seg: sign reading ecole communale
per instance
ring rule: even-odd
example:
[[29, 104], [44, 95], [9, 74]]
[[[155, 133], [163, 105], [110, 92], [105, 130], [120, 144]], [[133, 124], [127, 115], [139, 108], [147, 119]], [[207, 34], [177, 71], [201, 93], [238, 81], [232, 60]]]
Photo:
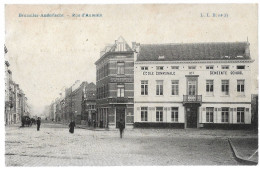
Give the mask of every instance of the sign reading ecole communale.
[[[210, 75], [243, 75], [243, 72], [241, 71], [209, 71]], [[143, 72], [143, 75], [176, 75], [176, 72]], [[194, 72], [189, 72], [189, 75], [193, 75], [196, 73]]]

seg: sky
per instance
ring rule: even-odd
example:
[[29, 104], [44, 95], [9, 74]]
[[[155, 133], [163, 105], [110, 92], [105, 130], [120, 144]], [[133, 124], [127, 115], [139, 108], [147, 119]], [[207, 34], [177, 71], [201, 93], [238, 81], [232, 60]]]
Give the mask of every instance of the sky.
[[[130, 46], [132, 42], [137, 42], [142, 44], [159, 43], [185, 43], [208, 42], [224, 42], [249, 41], [250, 45], [251, 58], [255, 60], [253, 64], [255, 68], [252, 72], [252, 78], [255, 79], [252, 88], [252, 93], [258, 93], [256, 74], [258, 74], [257, 23], [257, 6], [253, 4], [249, 5], [213, 5], [179, 5], [174, 4], [170, 5], [5, 5], [5, 44], [8, 49], [5, 59], [10, 62], [10, 68], [13, 73], [13, 79], [25, 93], [32, 108], [33, 114], [38, 114], [42, 113], [44, 106], [48, 105], [59, 96], [59, 94], [64, 87], [69, 87], [77, 80], [92, 82], [96, 82], [96, 73], [95, 62], [99, 57], [100, 50], [105, 47], [105, 45], [113, 43], [120, 36], [124, 37]], [[49, 13], [61, 14], [65, 17], [19, 17], [19, 14], [38, 15]], [[73, 13], [81, 15], [86, 13], [95, 14], [101, 14], [103, 17], [72, 17]], [[201, 15], [205, 16], [208, 12], [210, 16], [214, 13], [228, 15], [228, 17], [201, 17]]]

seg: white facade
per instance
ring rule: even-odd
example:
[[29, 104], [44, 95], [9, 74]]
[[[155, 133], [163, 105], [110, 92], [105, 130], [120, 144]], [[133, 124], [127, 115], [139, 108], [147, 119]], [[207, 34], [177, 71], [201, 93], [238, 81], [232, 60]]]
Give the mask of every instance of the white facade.
[[[203, 125], [207, 123], [218, 124], [251, 124], [251, 64], [252, 60], [202, 60], [200, 61], [136, 61], [134, 69], [134, 96], [135, 101], [134, 108], [134, 119], [135, 123], [183, 123], [185, 127], [187, 127], [189, 118], [187, 111], [189, 111], [192, 106], [196, 115], [192, 118], [196, 118], [197, 123], [196, 127], [203, 127]], [[194, 97], [199, 97], [197, 106], [193, 106]], [[163, 114], [161, 117], [159, 112], [161, 107], [163, 108]], [[189, 100], [185, 101], [184, 96]], [[140, 114], [143, 108], [143, 115]], [[148, 85], [147, 89], [144, 85]], [[147, 116], [145, 111], [147, 108]], [[176, 117], [176, 109], [178, 113]]]

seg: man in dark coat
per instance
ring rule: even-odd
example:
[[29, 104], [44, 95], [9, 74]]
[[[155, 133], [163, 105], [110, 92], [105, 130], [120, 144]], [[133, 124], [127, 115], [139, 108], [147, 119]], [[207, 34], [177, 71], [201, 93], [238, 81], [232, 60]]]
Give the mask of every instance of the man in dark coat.
[[39, 116], [36, 123], [37, 123], [37, 131], [41, 130], [40, 129], [41, 121]]
[[118, 125], [120, 132], [120, 138], [122, 138], [122, 135], [125, 127], [124, 123], [122, 119], [120, 119], [119, 123], [118, 121]]
[[71, 121], [69, 125], [69, 129], [70, 127], [69, 131], [70, 133], [74, 133], [75, 122], [73, 121]]

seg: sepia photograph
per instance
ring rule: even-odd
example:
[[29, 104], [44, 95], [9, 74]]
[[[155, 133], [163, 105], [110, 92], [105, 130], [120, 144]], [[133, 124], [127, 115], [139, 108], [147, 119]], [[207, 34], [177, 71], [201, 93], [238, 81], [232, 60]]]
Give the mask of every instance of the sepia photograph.
[[256, 166], [258, 162], [258, 31], [258, 3], [244, 4], [146, 4], [7, 4], [4, 7], [4, 60], [5, 72], [3, 77], [5, 92], [3, 113], [4, 143], [4, 166], [9, 167], [124, 166]]

